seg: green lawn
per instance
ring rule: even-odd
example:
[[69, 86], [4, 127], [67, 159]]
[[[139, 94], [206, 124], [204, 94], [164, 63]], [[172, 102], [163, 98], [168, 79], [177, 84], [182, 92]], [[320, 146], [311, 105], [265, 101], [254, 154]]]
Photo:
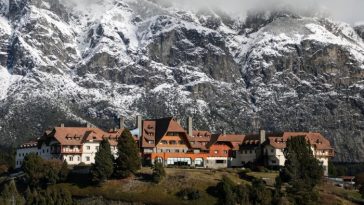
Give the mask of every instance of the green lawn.
[[[208, 170], [204, 169], [188, 169], [166, 168], [167, 177], [160, 184], [155, 184], [141, 178], [133, 178], [121, 180], [110, 180], [100, 186], [93, 186], [82, 184], [76, 184], [66, 183], [54, 185], [61, 187], [70, 191], [75, 198], [83, 198], [99, 196], [105, 199], [112, 200], [130, 202], [139, 202], [147, 204], [159, 204], [163, 205], [172, 204], [181, 205], [185, 204], [198, 205], [205, 205], [216, 204], [217, 199], [208, 193], [207, 189], [215, 187], [224, 175], [228, 176], [231, 179], [237, 184], [245, 183], [250, 185], [250, 182], [240, 179], [238, 174], [240, 170], [236, 169]], [[357, 191], [351, 190], [347, 190], [327, 184], [323, 184], [317, 188], [320, 192], [321, 204], [353, 204], [362, 200], [360, 195]], [[197, 200], [191, 201], [182, 200], [176, 196], [177, 192], [186, 187], [192, 187], [198, 189], [201, 197]], [[260, 178], [267, 182], [268, 187], [273, 185], [278, 172], [250, 172], [246, 174], [256, 178]], [[144, 168], [139, 172], [146, 177], [153, 172], [150, 168]]]

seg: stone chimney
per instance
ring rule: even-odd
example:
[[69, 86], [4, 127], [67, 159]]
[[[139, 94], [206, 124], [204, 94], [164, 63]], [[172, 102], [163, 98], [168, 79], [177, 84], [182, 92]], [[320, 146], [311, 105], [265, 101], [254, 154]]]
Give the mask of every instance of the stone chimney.
[[119, 129], [124, 129], [125, 127], [125, 118], [124, 117], [120, 115], [119, 120]]
[[60, 127], [65, 127], [65, 124], [63, 123], [61, 123]]
[[139, 134], [139, 138], [142, 134], [142, 116], [140, 115], [138, 115], [136, 119], [136, 126], [138, 130]]
[[263, 144], [266, 140], [266, 133], [264, 129], [261, 129], [259, 133], [260, 139], [260, 144]]
[[86, 127], [88, 128], [92, 128], [92, 127], [91, 123], [87, 122]]
[[187, 120], [187, 128], [188, 134], [189, 136], [193, 136], [193, 121], [192, 117], [188, 117]]

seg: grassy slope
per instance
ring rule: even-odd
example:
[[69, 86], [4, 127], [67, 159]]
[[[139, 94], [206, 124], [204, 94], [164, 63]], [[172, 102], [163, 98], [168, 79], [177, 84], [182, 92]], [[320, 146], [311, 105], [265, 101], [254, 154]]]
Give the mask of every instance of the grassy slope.
[[[101, 196], [106, 199], [133, 202], [142, 202], [148, 204], [159, 204], [163, 205], [172, 204], [189, 204], [194, 205], [215, 204], [218, 200], [207, 192], [208, 188], [214, 187], [220, 180], [223, 175], [226, 175], [238, 184], [243, 183], [250, 183], [239, 178], [236, 170], [229, 169], [216, 171], [197, 169], [182, 169], [166, 168], [167, 178], [158, 184], [151, 183], [140, 179], [111, 180], [100, 186], [84, 186], [77, 184], [64, 183], [55, 186], [61, 186], [67, 189], [72, 193], [74, 197], [83, 197]], [[319, 187], [320, 192], [321, 204], [355, 204], [353, 201], [361, 200], [358, 191], [346, 190], [328, 184], [324, 184]], [[201, 198], [194, 201], [185, 201], [176, 197], [176, 193], [184, 187], [193, 187], [199, 189], [201, 194]], [[278, 173], [276, 172], [251, 172], [248, 175], [264, 179], [269, 187], [274, 184], [274, 180]], [[144, 175], [151, 175], [151, 169], [147, 168], [143, 168], [140, 172]]]

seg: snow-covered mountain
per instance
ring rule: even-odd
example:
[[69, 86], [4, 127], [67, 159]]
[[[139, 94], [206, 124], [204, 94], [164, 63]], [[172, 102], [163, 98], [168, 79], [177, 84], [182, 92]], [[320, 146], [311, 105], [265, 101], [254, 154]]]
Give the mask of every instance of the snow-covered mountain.
[[45, 128], [65, 122], [69, 124], [87, 121], [105, 128], [114, 126], [118, 114], [128, 117], [127, 125], [132, 126], [137, 114], [152, 118], [172, 115], [182, 118], [193, 115], [196, 128], [217, 131], [224, 129], [230, 132], [252, 132], [262, 128], [272, 131], [294, 130], [322, 132], [335, 146], [337, 154], [336, 161], [364, 161], [364, 30], [362, 26], [352, 27], [347, 24], [323, 18], [303, 17], [289, 12], [277, 11], [251, 13], [245, 20], [234, 18], [218, 10], [207, 9], [192, 11], [186, 10], [153, 0], [0, 0], [0, 135], [3, 144], [18, 143], [25, 139], [39, 135]]

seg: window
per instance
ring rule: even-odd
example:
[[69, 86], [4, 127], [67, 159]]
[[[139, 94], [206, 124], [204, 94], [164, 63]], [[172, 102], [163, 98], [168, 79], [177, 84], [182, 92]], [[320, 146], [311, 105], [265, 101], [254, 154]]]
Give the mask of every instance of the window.
[[170, 150], [168, 149], [166, 149], [166, 152], [170, 152]]
[[42, 152], [45, 153], [45, 151], [46, 150], [42, 149]]
[[179, 136], [179, 133], [177, 132], [169, 132], [168, 131], [167, 136]]
[[49, 148], [47, 148], [47, 153], [49, 153]]
[[90, 146], [86, 146], [86, 149], [89, 150], [90, 150]]
[[224, 154], [228, 154], [228, 151], [226, 150], [224, 150]]
[[181, 151], [177, 149], [177, 150], [174, 151], [177, 153], [179, 153]]
[[86, 161], [90, 161], [90, 157], [87, 156], [86, 159]]
[[180, 139], [179, 144], [185, 144], [185, 143], [182, 139], [181, 141]]
[[177, 142], [173, 140], [172, 140], [168, 142], [170, 143], [169, 144], [173, 145], [177, 144]]
[[196, 143], [193, 141], [191, 141], [190, 144], [193, 145]]
[[216, 150], [215, 149], [214, 154], [218, 154], [218, 150]]
[[253, 151], [251, 150], [249, 152], [251, 155]]
[[69, 161], [73, 161], [73, 157], [71, 155], [69, 158]]
[[247, 150], [244, 150], [244, 153], [247, 154]]
[[154, 141], [153, 140], [149, 140], [148, 143], [149, 144], [154, 144]]
[[216, 162], [214, 163], [219, 164], [224, 164], [225, 162], [225, 160], [216, 160]]
[[165, 140], [163, 140], [159, 143], [162, 144], [167, 144], [169, 143]]
[[78, 155], [77, 160], [78, 161], [80, 161], [80, 157]]

